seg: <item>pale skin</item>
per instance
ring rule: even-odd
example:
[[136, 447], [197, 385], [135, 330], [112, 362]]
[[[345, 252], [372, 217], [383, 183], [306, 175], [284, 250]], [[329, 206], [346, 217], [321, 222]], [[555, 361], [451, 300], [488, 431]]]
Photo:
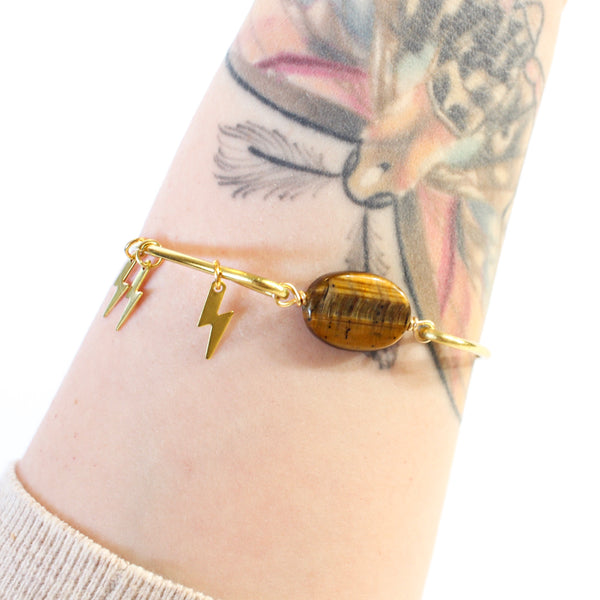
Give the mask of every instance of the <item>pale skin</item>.
[[[145, 298], [121, 331], [114, 332], [121, 308], [104, 320], [100, 312], [39, 430], [17, 469], [25, 487], [51, 511], [128, 560], [222, 600], [326, 598], [418, 599], [422, 593], [459, 426], [456, 407], [463, 407], [462, 387], [454, 406], [427, 347], [405, 340], [393, 365], [385, 369], [363, 353], [349, 353], [324, 345], [307, 331], [296, 308], [280, 309], [270, 300], [229, 283], [221, 311], [237, 312], [213, 359], [203, 359], [208, 330], [195, 327], [212, 279], [169, 263], [156, 270], [145, 285]], [[165, 246], [303, 287], [323, 273], [343, 269], [350, 250], [349, 231], [362, 213], [335, 182], [290, 202], [264, 197], [232, 198], [232, 189], [215, 178], [219, 125], [254, 122], [325, 153], [331, 164], [342, 168], [352, 145], [309, 128], [277, 112], [236, 83], [228, 70], [221, 68], [197, 111], [141, 233], [161, 241]], [[547, 74], [563, 2], [545, 2], [543, 27], [535, 53]], [[424, 170], [440, 147], [449, 146], [450, 134], [444, 130], [442, 138], [416, 137], [424, 146], [411, 148], [403, 184]], [[279, 10], [280, 5], [264, 0], [252, 9], [251, 17]], [[450, 364], [467, 378], [473, 360], [461, 355]], [[375, 136], [373, 122], [363, 133], [370, 142]]]

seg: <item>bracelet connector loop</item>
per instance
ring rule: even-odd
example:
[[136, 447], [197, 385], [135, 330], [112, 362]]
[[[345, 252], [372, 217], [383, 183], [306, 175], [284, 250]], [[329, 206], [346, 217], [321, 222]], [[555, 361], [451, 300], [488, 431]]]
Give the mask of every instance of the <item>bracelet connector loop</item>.
[[293, 284], [289, 283], [283, 283], [282, 286], [288, 290], [288, 298], [275, 298], [276, 304], [280, 307], [286, 308], [294, 305], [302, 307], [306, 301], [306, 293], [302, 290], [298, 290]]
[[468, 352], [482, 358], [489, 358], [491, 355], [489, 349], [477, 343], [449, 334], [444, 333], [438, 330], [433, 322], [429, 320], [420, 320], [413, 316], [410, 328], [413, 332], [414, 338], [420, 343], [426, 344], [432, 342], [444, 345], [460, 350]]

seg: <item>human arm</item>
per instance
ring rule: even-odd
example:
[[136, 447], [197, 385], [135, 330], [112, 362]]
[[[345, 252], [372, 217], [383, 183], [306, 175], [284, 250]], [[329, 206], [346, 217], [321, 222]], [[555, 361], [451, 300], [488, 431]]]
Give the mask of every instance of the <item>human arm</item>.
[[[173, 310], [172, 286], [183, 291], [180, 299], [196, 317], [211, 281], [191, 279], [187, 272], [161, 269], [149, 284], [147, 299], [119, 334], [98, 320], [53, 408], [61, 417], [60, 431], [47, 422], [22, 465], [22, 475], [33, 491], [68, 519], [123, 554], [163, 572], [175, 558], [179, 567], [166, 573], [216, 595], [234, 596], [237, 591], [218, 590], [225, 580], [234, 585], [255, 585], [262, 598], [284, 585], [287, 598], [307, 584], [309, 570], [318, 573], [314, 584], [321, 593], [354, 577], [356, 594], [380, 576], [385, 586], [403, 586], [407, 598], [421, 586], [457, 428], [457, 418], [428, 350], [406, 343], [399, 349], [404, 359], [385, 373], [364, 355], [347, 355], [320, 345], [303, 330], [302, 322], [261, 300], [230, 289], [231, 301], [245, 309], [212, 363], [191, 359], [189, 348], [202, 358], [196, 331], [178, 310]], [[305, 284], [324, 271], [344, 267], [349, 245], [347, 235], [356, 221], [355, 209], [343, 193], [326, 196], [331, 218], [316, 223], [313, 215], [322, 213], [324, 196], [321, 192], [284, 203], [259, 197], [231, 200], [231, 188], [215, 184], [216, 124], [266, 118], [269, 128], [284, 128], [289, 138], [312, 146], [320, 136], [275, 119], [258, 101], [250, 99], [222, 72], [208, 95], [177, 158], [144, 232], [177, 246], [252, 270]], [[135, 520], [135, 532], [116, 522], [115, 504], [121, 507], [121, 516], [138, 515], [139, 499], [153, 493], [146, 507], [153, 533], [161, 548], [179, 548], [174, 556], [144, 556], [149, 525]], [[181, 490], [175, 522], [166, 522], [173, 513], [162, 510], [167, 490]], [[286, 394], [264, 395], [264, 380], [273, 374], [273, 364]], [[82, 422], [88, 427], [86, 448], [64, 438], [65, 431], [79, 432]], [[149, 369], [146, 352], [160, 347], [161, 370]], [[415, 566], [401, 557], [409, 555], [416, 563], [410, 585], [396, 565]], [[147, 431], [159, 432], [160, 446], [147, 455]], [[227, 490], [227, 520], [217, 499], [218, 485]], [[255, 573], [272, 561], [269, 582]], [[161, 495], [154, 482], [174, 478]], [[371, 561], [383, 543], [387, 560]], [[265, 503], [276, 517], [264, 526]], [[195, 523], [195, 531], [178, 518], [183, 512]], [[110, 355], [97, 349], [115, 345], [120, 349]], [[408, 547], [403, 532], [417, 529]], [[206, 480], [213, 482], [212, 499], [206, 495]], [[232, 578], [225, 569], [247, 569]], [[166, 421], [164, 399], [173, 400]], [[42, 453], [54, 436], [61, 441]], [[85, 494], [103, 499], [96, 507]], [[253, 375], [263, 370], [266, 376], [254, 381]], [[211, 542], [210, 557], [206, 553], [206, 538]], [[94, 477], [89, 465], [100, 465]], [[216, 362], [227, 351], [228, 361]], [[130, 456], [123, 462], [123, 447]]]

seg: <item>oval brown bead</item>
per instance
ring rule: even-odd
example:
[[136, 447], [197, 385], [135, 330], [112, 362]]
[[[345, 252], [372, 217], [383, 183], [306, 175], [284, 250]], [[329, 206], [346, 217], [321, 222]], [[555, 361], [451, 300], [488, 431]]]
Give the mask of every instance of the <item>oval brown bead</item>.
[[307, 326], [313, 334], [323, 341], [338, 348], [357, 351], [371, 351], [385, 348], [396, 343], [409, 328], [411, 317], [410, 303], [404, 292], [392, 282], [384, 278], [370, 273], [356, 272], [339, 272], [325, 275], [314, 281], [306, 291], [306, 300], [303, 306], [303, 315]]

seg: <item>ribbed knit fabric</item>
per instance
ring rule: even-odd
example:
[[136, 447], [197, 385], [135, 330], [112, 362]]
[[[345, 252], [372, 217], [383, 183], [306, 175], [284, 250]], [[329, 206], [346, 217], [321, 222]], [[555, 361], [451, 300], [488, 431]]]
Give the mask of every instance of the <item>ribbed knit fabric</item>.
[[0, 481], [0, 600], [212, 600], [207, 596], [167, 580], [121, 558], [93, 541], [50, 513], [29, 495], [18, 480], [12, 464]]

